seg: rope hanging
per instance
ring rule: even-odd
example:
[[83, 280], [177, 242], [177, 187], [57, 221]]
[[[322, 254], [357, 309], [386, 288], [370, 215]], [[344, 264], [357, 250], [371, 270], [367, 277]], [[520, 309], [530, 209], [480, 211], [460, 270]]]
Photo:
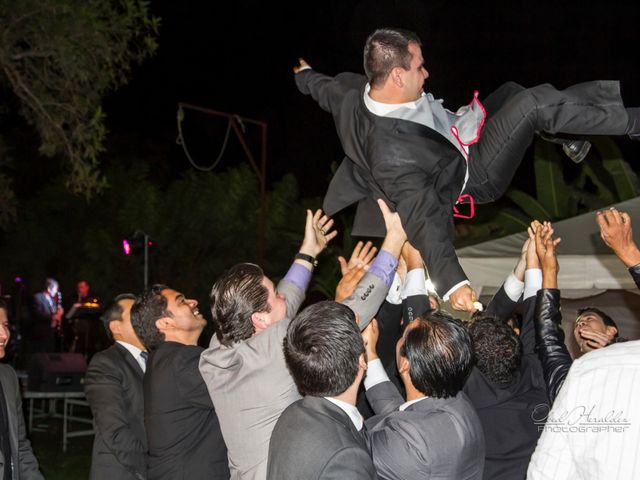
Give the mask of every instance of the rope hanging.
[[[177, 112], [177, 123], [178, 135], [176, 139], [177, 144], [181, 145], [186, 156], [193, 167], [199, 171], [206, 172], [213, 170], [219, 163], [226, 149], [231, 129], [232, 118], [228, 118], [228, 124], [221, 149], [216, 159], [213, 164], [207, 167], [202, 167], [196, 164], [189, 152], [185, 142], [182, 130], [182, 123], [184, 119], [184, 111], [181, 105], [180, 105]], [[240, 122], [241, 127], [244, 131], [244, 125]]]

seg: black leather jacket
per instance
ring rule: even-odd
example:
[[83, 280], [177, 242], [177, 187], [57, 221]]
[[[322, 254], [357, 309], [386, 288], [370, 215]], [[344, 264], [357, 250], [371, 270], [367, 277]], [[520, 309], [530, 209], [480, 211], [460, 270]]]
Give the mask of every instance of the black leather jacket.
[[[556, 289], [540, 289], [537, 294], [536, 305], [534, 317], [536, 336], [536, 346], [542, 367], [550, 401], [554, 401], [563, 383], [572, 364], [572, 359], [565, 344], [565, 336], [561, 326], [562, 318], [560, 311], [560, 291]], [[628, 269], [636, 285], [640, 288], [640, 264]]]
[[[537, 349], [541, 363], [550, 401], [553, 402], [563, 384], [572, 363], [572, 359], [565, 343], [565, 336], [561, 326], [562, 317], [560, 311], [560, 289], [542, 289], [537, 292], [536, 306], [534, 316]], [[637, 276], [640, 280], [640, 268]]]
[[628, 270], [632, 277], [638, 288], [640, 288], [640, 264], [639, 264], [629, 268]]

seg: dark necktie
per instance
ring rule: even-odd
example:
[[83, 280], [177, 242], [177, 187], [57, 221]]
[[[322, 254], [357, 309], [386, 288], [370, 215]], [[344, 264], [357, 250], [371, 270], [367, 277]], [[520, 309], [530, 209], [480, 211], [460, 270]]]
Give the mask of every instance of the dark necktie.
[[140, 356], [143, 360], [145, 365], [146, 365], [149, 355], [150, 354], [146, 351], [141, 351]]

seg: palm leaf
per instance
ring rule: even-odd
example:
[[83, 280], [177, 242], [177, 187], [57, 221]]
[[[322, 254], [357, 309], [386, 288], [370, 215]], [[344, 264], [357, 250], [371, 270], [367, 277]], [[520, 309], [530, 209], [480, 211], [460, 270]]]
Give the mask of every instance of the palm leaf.
[[506, 196], [511, 200], [532, 219], [545, 220], [551, 219], [551, 215], [548, 211], [538, 200], [526, 193], [520, 190], [512, 188], [506, 192]]
[[640, 192], [640, 185], [637, 175], [632, 170], [628, 162], [624, 160], [621, 152], [613, 140], [608, 137], [593, 138], [592, 142], [597, 149], [601, 156], [603, 166], [612, 177], [617, 195], [620, 201], [636, 197]]

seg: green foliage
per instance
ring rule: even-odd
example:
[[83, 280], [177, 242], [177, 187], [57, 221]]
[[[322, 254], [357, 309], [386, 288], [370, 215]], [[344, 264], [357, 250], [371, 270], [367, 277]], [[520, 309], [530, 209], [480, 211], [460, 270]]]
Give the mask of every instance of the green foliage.
[[[121, 240], [137, 229], [145, 231], [155, 243], [150, 256], [150, 281], [166, 283], [199, 299], [206, 298], [214, 280], [225, 268], [242, 261], [256, 261], [257, 230], [260, 201], [258, 184], [251, 170], [246, 166], [218, 173], [205, 173], [188, 172], [165, 189], [149, 180], [148, 168], [143, 164], [135, 163], [126, 169], [120, 164], [106, 171], [111, 186], [89, 204], [65, 189], [61, 182], [54, 182], [24, 203], [24, 211], [0, 238], [1, 283], [6, 285], [18, 274], [27, 280], [32, 291], [48, 276], [52, 275], [60, 280], [63, 291], [69, 291], [79, 278], [87, 278], [104, 299], [125, 291], [140, 292], [143, 281], [143, 266], [141, 257], [123, 255]], [[275, 184], [268, 193], [267, 254], [265, 270], [267, 274], [277, 276], [285, 273], [302, 239], [304, 222], [304, 208], [298, 198], [296, 180], [290, 174]]]
[[539, 140], [535, 142], [534, 157], [534, 163], [536, 186], [536, 191], [539, 202], [549, 213], [551, 218], [556, 219], [568, 216], [569, 202], [570, 196], [563, 177], [563, 169], [562, 160], [559, 155], [558, 150], [554, 144], [544, 141]]
[[149, 13], [148, 2], [135, 0], [0, 0], [0, 77], [11, 89], [19, 101], [21, 115], [34, 127], [41, 139], [40, 153], [49, 156], [60, 155], [67, 160], [69, 175], [66, 182], [73, 192], [82, 194], [88, 199], [107, 185], [98, 169], [99, 154], [104, 150], [104, 141], [107, 133], [101, 103], [105, 94], [125, 83], [133, 66], [156, 51], [159, 19]]

